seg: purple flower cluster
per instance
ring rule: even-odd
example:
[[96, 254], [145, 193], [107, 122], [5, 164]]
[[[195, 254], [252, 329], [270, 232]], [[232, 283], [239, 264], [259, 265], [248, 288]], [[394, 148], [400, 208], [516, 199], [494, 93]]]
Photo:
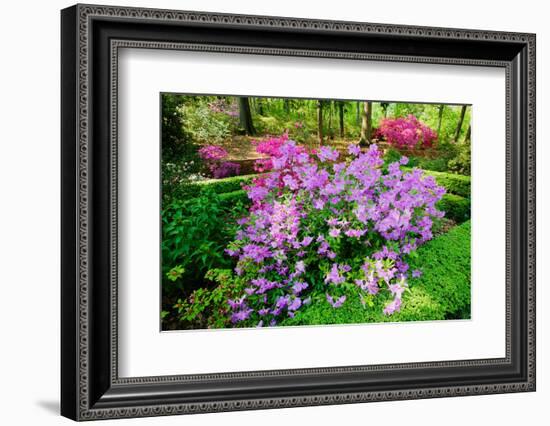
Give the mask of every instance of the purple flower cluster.
[[377, 132], [377, 136], [385, 140], [390, 144], [398, 148], [412, 148], [419, 147], [424, 148], [431, 147], [437, 140], [437, 133], [419, 120], [413, 115], [408, 115], [408, 117], [402, 118], [388, 118], [382, 119], [380, 126]]
[[239, 175], [241, 167], [240, 163], [231, 162], [225, 161], [227, 162], [221, 162], [210, 169], [214, 178], [218, 179], [233, 176]]
[[[388, 301], [382, 310], [388, 316], [400, 310], [409, 275], [407, 257], [422, 243], [432, 238], [432, 219], [444, 215], [434, 207], [446, 191], [417, 169], [404, 173], [399, 166], [407, 163], [406, 157], [389, 165], [387, 172], [383, 172], [381, 153], [374, 144], [363, 153], [356, 144], [349, 147], [350, 158], [339, 163], [340, 152], [325, 146], [313, 155], [286, 137], [272, 153], [272, 172], [258, 178], [246, 189], [252, 204], [248, 216], [239, 220], [236, 238], [228, 247], [227, 253], [238, 258], [235, 272], [249, 284], [238, 304], [229, 300], [233, 323], [273, 325], [286, 318], [294, 316], [299, 309], [315, 300], [339, 308], [349, 299], [350, 287], [360, 292], [362, 301], [383, 293]], [[413, 271], [413, 277], [418, 277], [421, 271]]]
[[238, 163], [223, 161], [228, 155], [227, 151], [223, 147], [216, 145], [207, 145], [200, 148], [198, 151], [200, 158], [204, 160], [210, 172], [215, 179], [238, 175], [241, 167]]
[[200, 158], [206, 161], [217, 161], [225, 159], [228, 155], [228, 153], [223, 147], [216, 145], [206, 145], [201, 147], [198, 151]]

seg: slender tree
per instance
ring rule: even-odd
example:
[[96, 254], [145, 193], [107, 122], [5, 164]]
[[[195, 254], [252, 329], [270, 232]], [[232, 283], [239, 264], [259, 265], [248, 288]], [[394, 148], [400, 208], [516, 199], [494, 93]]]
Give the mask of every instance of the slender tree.
[[256, 103], [257, 110], [257, 112], [259, 115], [263, 115], [264, 113], [263, 102], [262, 98], [258, 98], [260, 97], [254, 99], [256, 99], [255, 105]]
[[318, 135], [319, 145], [323, 145], [323, 101], [318, 99], [317, 104], [317, 111], [318, 131]]
[[330, 138], [332, 138], [333, 134], [332, 127], [333, 111], [333, 107], [334, 101], [330, 101], [329, 99], [328, 104], [329, 113], [328, 124], [328, 129], [327, 136]]
[[290, 113], [291, 103], [290, 105], [290, 100], [287, 98], [285, 98], [284, 101], [284, 110], [286, 113]]
[[390, 104], [391, 103], [385, 102], [381, 102], [380, 105], [382, 107], [383, 111], [384, 118], [387, 118], [388, 108]]
[[465, 137], [464, 142], [466, 143], [470, 143], [471, 141], [471, 123], [468, 127]]
[[460, 117], [457, 125], [454, 140], [456, 142], [458, 142], [462, 127], [464, 120], [467, 107], [467, 105], [463, 105], [461, 109]]
[[438, 137], [439, 137], [441, 129], [442, 123], [443, 114], [445, 106], [444, 104], [440, 104], [439, 107], [438, 118], [438, 122], [437, 133]]
[[372, 123], [372, 102], [365, 101], [363, 106], [362, 121], [360, 139], [359, 143], [362, 145], [368, 145], [371, 143]]
[[344, 138], [345, 134], [344, 121], [344, 101], [340, 101], [339, 103], [338, 101], [339, 121], [339, 130], [340, 138]]
[[356, 107], [356, 124], [359, 125], [360, 125], [361, 121], [360, 110], [360, 102], [357, 102], [355, 103]]
[[240, 127], [244, 130], [245, 134], [250, 135], [255, 135], [256, 131], [253, 124], [251, 111], [250, 107], [249, 98], [247, 97], [239, 97], [239, 117]]

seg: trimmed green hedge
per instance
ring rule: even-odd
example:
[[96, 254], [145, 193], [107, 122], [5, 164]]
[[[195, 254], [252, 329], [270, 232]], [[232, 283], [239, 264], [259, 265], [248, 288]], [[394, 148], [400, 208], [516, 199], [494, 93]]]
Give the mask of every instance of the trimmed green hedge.
[[426, 175], [433, 176], [438, 184], [446, 188], [449, 193], [455, 194], [464, 197], [469, 198], [471, 193], [471, 177], [458, 174], [440, 172], [425, 170]]
[[228, 193], [241, 190], [243, 185], [249, 184], [256, 175], [243, 175], [241, 176], [237, 176], [220, 179], [212, 179], [179, 185], [174, 192], [178, 198], [195, 197], [199, 196], [203, 189], [207, 188], [218, 194]]
[[[425, 175], [433, 176], [438, 184], [446, 188], [447, 192], [469, 198], [471, 193], [471, 178], [468, 176], [452, 173], [434, 171], [422, 169]], [[409, 167], [402, 167], [403, 171], [409, 172], [413, 169]]]
[[409, 262], [411, 270], [419, 269], [424, 273], [414, 285], [422, 286], [431, 297], [438, 302], [448, 318], [470, 318], [470, 308], [471, 252], [471, 222], [468, 221], [454, 228], [447, 233], [427, 243], [417, 250], [418, 257]]
[[[249, 184], [256, 175], [243, 175], [220, 179], [211, 179], [189, 184], [181, 185], [181, 191], [190, 196], [198, 196], [203, 188], [208, 187], [218, 194], [240, 190], [243, 185]], [[455, 194], [463, 197], [470, 198], [471, 177], [452, 173], [439, 172], [427, 170], [423, 170], [426, 175], [433, 176], [438, 184], [445, 187], [449, 193]], [[413, 169], [404, 167], [405, 172]]]
[[246, 205], [250, 203], [250, 200], [245, 190], [238, 190], [235, 191], [217, 194], [219, 195], [221, 205], [225, 208], [230, 208], [235, 205], [239, 202], [241, 202]]
[[252, 179], [259, 175], [240, 175], [242, 176], [237, 176], [220, 179], [211, 179], [194, 184], [199, 188], [199, 190], [207, 186], [215, 192], [219, 194], [241, 190], [243, 185], [251, 183]]
[[436, 205], [437, 208], [445, 212], [445, 217], [453, 220], [457, 223], [462, 223], [469, 219], [471, 214], [470, 209], [470, 200], [466, 198], [453, 194], [447, 193], [449, 194], [444, 194], [442, 198]]
[[433, 176], [438, 184], [446, 188], [447, 192], [468, 198], [470, 197], [471, 185], [471, 178], [468, 176], [450, 173], [439, 172], [424, 170], [425, 174], [429, 176]]
[[[188, 197], [194, 197], [199, 196], [202, 190], [207, 187], [217, 194], [232, 193], [241, 190], [243, 185], [249, 184], [256, 175], [245, 175], [219, 179], [211, 179], [190, 184], [181, 185], [179, 193]], [[470, 198], [470, 177], [451, 173], [447, 173], [424, 170], [425, 174], [434, 177], [439, 185], [444, 186], [449, 193], [461, 196], [461, 197]], [[410, 168], [403, 168], [407, 171], [410, 171]], [[458, 200], [456, 197], [452, 200]]]
[[[464, 222], [470, 218], [470, 200], [453, 194], [445, 194], [437, 204], [437, 208], [446, 212], [445, 217], [454, 221], [459, 224]], [[220, 202], [223, 207], [228, 209], [240, 202], [245, 205], [249, 204], [250, 200], [244, 190], [239, 190], [219, 194]]]
[[[462, 223], [470, 218], [470, 202], [468, 199], [452, 194], [444, 194], [443, 198], [437, 204], [437, 208], [446, 212], [445, 217], [453, 220], [458, 223]], [[222, 206], [228, 208], [230, 208], [240, 201], [241, 202], [246, 205], [250, 202], [246, 193], [243, 189], [235, 191], [219, 194]]]
[[401, 311], [391, 316], [387, 316], [382, 313], [383, 306], [390, 300], [382, 295], [376, 297], [373, 307], [363, 306], [357, 294], [350, 294], [342, 307], [335, 309], [324, 299], [324, 295], [319, 295], [312, 304], [298, 312], [295, 317], [283, 321], [280, 325], [309, 325], [412, 321], [420, 321], [470, 318], [471, 283], [471, 260], [470, 249], [471, 227], [469, 221], [454, 228], [446, 234], [439, 236], [418, 249], [418, 257], [410, 261], [410, 269], [421, 269], [422, 277], [410, 280], [410, 291], [405, 292]]

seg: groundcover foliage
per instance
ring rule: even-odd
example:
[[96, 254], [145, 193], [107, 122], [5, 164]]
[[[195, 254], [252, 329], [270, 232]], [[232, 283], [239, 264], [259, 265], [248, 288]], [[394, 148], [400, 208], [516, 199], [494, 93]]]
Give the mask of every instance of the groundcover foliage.
[[[410, 261], [411, 268], [422, 268], [423, 276], [409, 280], [409, 290], [401, 311], [391, 316], [384, 315], [380, 310], [364, 304], [359, 297], [350, 298], [348, 303], [338, 309], [333, 309], [329, 303], [322, 303], [312, 304], [296, 314], [294, 318], [286, 319], [281, 325], [345, 324], [396, 321], [413, 321], [459, 319], [470, 319], [471, 277], [470, 242], [471, 236], [471, 223], [468, 221], [422, 246], [417, 251], [418, 257]], [[374, 307], [378, 308], [384, 304], [384, 299], [374, 300]]]

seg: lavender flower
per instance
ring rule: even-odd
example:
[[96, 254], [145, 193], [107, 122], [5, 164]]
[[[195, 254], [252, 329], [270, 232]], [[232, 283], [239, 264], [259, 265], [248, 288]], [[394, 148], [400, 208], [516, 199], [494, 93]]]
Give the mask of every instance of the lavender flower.
[[338, 151], [334, 150], [331, 148], [326, 146], [322, 146], [320, 149], [319, 153], [317, 154], [319, 158], [322, 162], [329, 161], [336, 161], [339, 155]]
[[361, 152], [361, 151], [360, 147], [356, 144], [351, 144], [350, 146], [349, 144], [348, 151], [349, 153], [355, 156], [358, 156]]
[[342, 283], [346, 280], [341, 276], [339, 271], [338, 264], [334, 263], [330, 271], [326, 276], [325, 281], [325, 283], [329, 283], [338, 284]]
[[329, 235], [334, 238], [335, 238], [339, 237], [341, 232], [340, 229], [336, 228], [331, 228], [329, 231]]
[[394, 313], [399, 311], [401, 306], [401, 299], [396, 297], [393, 301], [386, 305], [383, 311], [384, 315], [391, 315]]
[[335, 301], [333, 297], [327, 293], [326, 294], [326, 300], [330, 303], [333, 308], [338, 308], [342, 306], [346, 299], [346, 296], [344, 295], [340, 297]]

